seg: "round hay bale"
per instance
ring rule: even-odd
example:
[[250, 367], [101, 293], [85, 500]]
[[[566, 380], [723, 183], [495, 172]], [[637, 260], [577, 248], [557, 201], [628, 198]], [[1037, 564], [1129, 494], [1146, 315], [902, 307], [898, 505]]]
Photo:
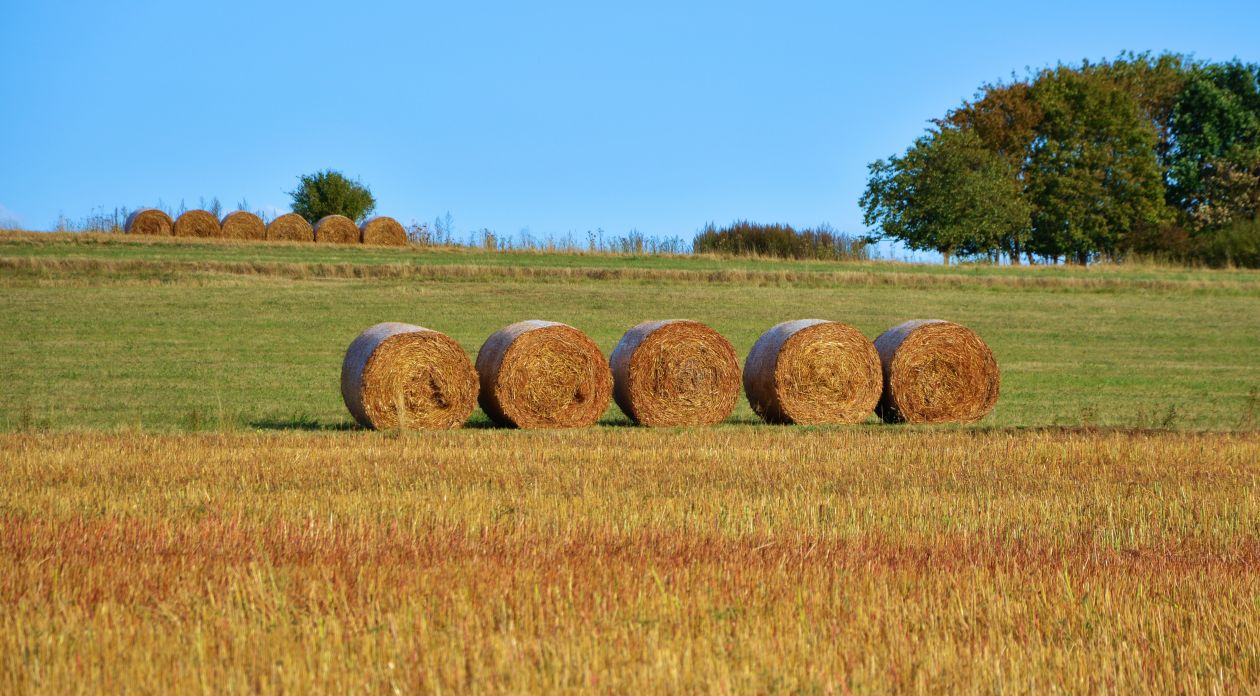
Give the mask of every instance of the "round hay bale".
[[175, 221], [173, 227], [174, 236], [183, 237], [216, 238], [222, 236], [220, 223], [211, 212], [203, 210], [188, 210], [179, 216]]
[[342, 362], [341, 389], [344, 402], [357, 421], [365, 427], [380, 430], [396, 428], [412, 429], [461, 427], [476, 406], [478, 387], [477, 375], [467, 355], [454, 340], [442, 333], [410, 324], [389, 322], [375, 325], [364, 331], [350, 345]]
[[173, 232], [173, 223], [169, 215], [159, 209], [151, 208], [136, 210], [128, 216], [124, 228], [127, 234], [170, 236]]
[[405, 228], [395, 219], [385, 216], [380, 216], [369, 219], [360, 226], [362, 244], [402, 246], [407, 244], [408, 238]]
[[317, 221], [313, 229], [315, 242], [324, 243], [356, 244], [360, 242], [360, 231], [353, 221], [343, 215], [333, 214], [324, 217]]
[[246, 211], [235, 211], [226, 215], [220, 225], [223, 238], [249, 240], [261, 240], [266, 238], [266, 226], [258, 216]]
[[876, 412], [887, 422], [930, 423], [952, 422], [967, 423], [978, 421], [991, 412], [999, 396], [1000, 386], [999, 368], [991, 350], [974, 332], [958, 324], [940, 320], [913, 320], [884, 331], [874, 342], [882, 365], [885, 386]]
[[651, 426], [709, 425], [722, 421], [730, 415], [739, 399], [740, 371], [735, 351], [729, 342], [713, 329], [699, 322], [684, 320], [645, 321], [627, 331], [613, 351], [610, 361], [614, 379], [614, 396], [620, 409], [636, 423]]
[[524, 428], [584, 427], [595, 423], [607, 409], [612, 392], [612, 378], [602, 353], [588, 337], [576, 328], [556, 322], [530, 320], [512, 324], [490, 336], [480, 350], [475, 364], [480, 377], [480, 404], [489, 417], [500, 425]]
[[313, 228], [306, 220], [296, 213], [289, 213], [277, 217], [268, 224], [266, 230], [266, 239], [270, 241], [301, 241], [310, 242], [314, 240]]
[[805, 319], [780, 323], [768, 330], [757, 340], [744, 364], [743, 383], [752, 409], [767, 423], [810, 424], [858, 423], [869, 417], [880, 398], [883, 384], [879, 355], [869, 339], [852, 326], [843, 323], [818, 319]]

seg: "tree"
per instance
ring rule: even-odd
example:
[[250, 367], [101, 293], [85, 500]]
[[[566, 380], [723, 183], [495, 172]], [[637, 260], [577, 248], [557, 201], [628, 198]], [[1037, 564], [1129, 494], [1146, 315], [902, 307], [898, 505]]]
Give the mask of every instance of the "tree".
[[1254, 219], [1260, 191], [1260, 93], [1260, 66], [1235, 62], [1197, 66], [1176, 101], [1172, 121], [1175, 143], [1170, 156], [1168, 200], [1186, 215], [1192, 228], [1200, 231], [1219, 228], [1237, 219]]
[[339, 172], [330, 169], [299, 177], [300, 183], [299, 187], [289, 193], [293, 201], [292, 210], [313, 224], [326, 215], [337, 214], [343, 215], [359, 223], [375, 209], [375, 199], [368, 188], [357, 180], [350, 180]]
[[870, 166], [870, 179], [861, 200], [865, 224], [878, 226], [884, 236], [901, 240], [911, 249], [940, 251], [947, 265], [954, 254], [969, 255], [989, 253], [1002, 248], [1017, 257], [1028, 238], [1031, 211], [1008, 161], [985, 147], [979, 136], [969, 129], [947, 128], [930, 132], [916, 141], [903, 156], [877, 161]]
[[1157, 226], [1165, 221], [1163, 183], [1156, 156], [1157, 130], [1122, 85], [1100, 73], [1061, 66], [1044, 72], [1033, 85], [1032, 95], [1044, 114], [1030, 157], [1027, 175], [1027, 192], [1034, 209], [1032, 241], [1034, 252], [1054, 258], [1066, 256], [1084, 264], [1096, 253], [1113, 257], [1122, 246], [1126, 232], [1142, 226]]

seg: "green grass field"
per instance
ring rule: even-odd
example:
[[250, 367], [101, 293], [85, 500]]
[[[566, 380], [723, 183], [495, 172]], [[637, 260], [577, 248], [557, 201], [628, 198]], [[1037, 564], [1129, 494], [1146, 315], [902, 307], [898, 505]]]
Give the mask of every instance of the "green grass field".
[[[1224, 693], [1252, 691], [1260, 677], [1260, 272], [1139, 267], [1062, 268], [926, 267], [884, 263], [854, 264], [141, 240], [103, 236], [0, 233], [0, 693], [136, 692], [273, 693], [415, 692], [762, 693]], [[938, 317], [969, 325], [991, 345], [1002, 368], [1002, 396], [993, 415], [974, 426], [762, 426], [743, 401], [729, 421], [714, 428], [636, 429], [612, 406], [598, 427], [561, 431], [493, 430], [479, 411], [468, 430], [400, 433], [354, 430], [337, 388], [343, 351], [361, 329], [390, 319], [448, 332], [472, 355], [491, 332], [526, 317], [559, 320], [584, 329], [607, 355], [625, 330], [643, 319], [680, 317], [707, 322], [731, 339], [741, 360], [762, 331], [783, 319], [818, 317], [850, 322], [870, 337], [908, 318]]]
[[[850, 322], [871, 337], [906, 318], [945, 318], [971, 326], [991, 345], [1003, 370], [1003, 396], [986, 426], [1103, 425], [1227, 430], [1255, 424], [1260, 387], [1260, 273], [1169, 270], [964, 268], [956, 271], [896, 264], [821, 264], [676, 257], [621, 257], [323, 247], [308, 245], [186, 243], [19, 235], [0, 239], [0, 360], [6, 369], [6, 397], [0, 407], [0, 427], [107, 428], [343, 427], [351, 423], [337, 389], [341, 354], [361, 329], [383, 320], [412, 322], [446, 332], [474, 356], [482, 341], [503, 325], [530, 317], [566, 322], [586, 331], [607, 355], [625, 330], [643, 319], [682, 317], [709, 323], [731, 340], [742, 359], [760, 333], [781, 320], [814, 317]], [[636, 268], [638, 276], [603, 278], [570, 270]], [[994, 277], [1038, 279], [1038, 286], [988, 282]], [[511, 262], [543, 270], [534, 276], [514, 275]], [[756, 422], [743, 402], [731, 422]], [[408, 275], [398, 267], [430, 269], [440, 268], [430, 276]], [[613, 406], [604, 421], [625, 422]], [[730, 277], [705, 275], [721, 269], [741, 273]]]

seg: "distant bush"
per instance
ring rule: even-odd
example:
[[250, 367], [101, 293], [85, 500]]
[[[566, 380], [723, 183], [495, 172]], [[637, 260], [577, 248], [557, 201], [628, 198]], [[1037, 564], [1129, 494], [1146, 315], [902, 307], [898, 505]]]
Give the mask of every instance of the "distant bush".
[[1210, 266], [1238, 266], [1252, 268], [1260, 268], [1260, 220], [1243, 220], [1224, 227], [1210, 234], [1203, 234], [1197, 237], [1193, 258]]
[[693, 244], [694, 253], [714, 253], [738, 256], [758, 256], [799, 259], [846, 260], [865, 260], [869, 258], [866, 240], [836, 232], [826, 225], [811, 229], [797, 230], [787, 224], [760, 224], [747, 221], [738, 221], [720, 229], [711, 223], [698, 233]]

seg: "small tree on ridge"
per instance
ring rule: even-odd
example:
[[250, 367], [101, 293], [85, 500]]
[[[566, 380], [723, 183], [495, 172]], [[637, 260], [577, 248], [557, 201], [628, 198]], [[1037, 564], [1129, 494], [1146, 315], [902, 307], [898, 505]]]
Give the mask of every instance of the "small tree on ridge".
[[330, 169], [299, 177], [300, 183], [299, 187], [289, 193], [293, 201], [292, 210], [313, 224], [326, 215], [339, 214], [359, 223], [374, 210], [376, 202], [368, 187], [357, 180], [350, 180], [337, 171]]

